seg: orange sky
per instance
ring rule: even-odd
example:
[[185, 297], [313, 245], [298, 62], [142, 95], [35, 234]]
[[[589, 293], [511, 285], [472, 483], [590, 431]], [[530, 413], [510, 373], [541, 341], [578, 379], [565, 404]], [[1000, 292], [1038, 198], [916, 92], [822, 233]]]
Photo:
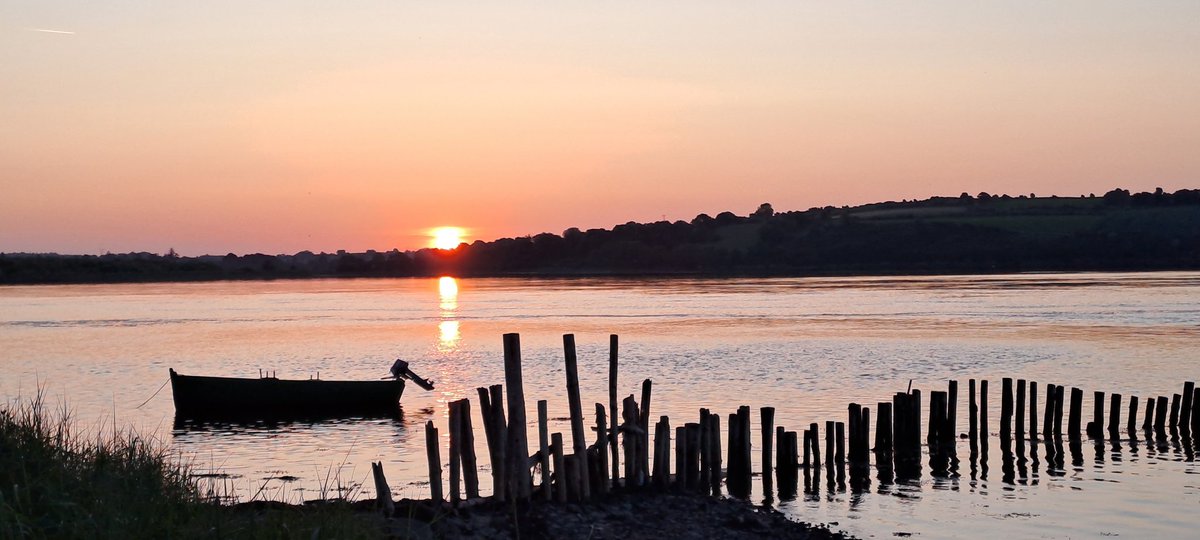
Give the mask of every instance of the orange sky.
[[781, 210], [977, 192], [1076, 195], [1123, 187], [1136, 190], [1200, 188], [1200, 2], [935, 2], [909, 6], [863, 2], [802, 2], [525, 5], [354, 1], [302, 7], [290, 2], [204, 2], [194, 6], [21, 1], [0, 9], [0, 250], [78, 253], [176, 250], [184, 254], [423, 248], [429, 228], [455, 224], [484, 239], [661, 219], [690, 219], [700, 212], [746, 214], [765, 201]]

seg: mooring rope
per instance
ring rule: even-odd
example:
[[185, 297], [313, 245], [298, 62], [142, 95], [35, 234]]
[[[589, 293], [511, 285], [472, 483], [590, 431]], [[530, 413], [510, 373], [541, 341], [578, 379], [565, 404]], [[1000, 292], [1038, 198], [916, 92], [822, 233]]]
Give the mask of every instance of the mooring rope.
[[148, 403], [171, 381], [169, 377], [159, 388], [153, 395], [141, 404], [136, 407], [135, 406], [135, 410], [141, 408]]

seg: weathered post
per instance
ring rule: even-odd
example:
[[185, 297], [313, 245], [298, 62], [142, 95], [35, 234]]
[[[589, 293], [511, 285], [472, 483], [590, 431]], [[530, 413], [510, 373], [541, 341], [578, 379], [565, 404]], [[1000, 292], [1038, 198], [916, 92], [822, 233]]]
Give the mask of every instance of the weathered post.
[[651, 379], [645, 379], [642, 384], [641, 391], [641, 400], [638, 405], [639, 417], [639, 423], [642, 430], [641, 439], [639, 446], [639, 458], [640, 462], [638, 467], [642, 474], [641, 483], [649, 483], [650, 466], [649, 463], [649, 451], [650, 433], [649, 424], [652, 389], [652, 383]]
[[617, 399], [618, 377], [618, 335], [610, 334], [609, 367], [609, 410], [611, 414], [609, 436], [611, 460], [611, 479], [614, 484], [618, 483], [620, 476], [619, 454], [618, 447], [618, 419]]
[[390, 488], [383, 471], [382, 462], [372, 462], [372, 472], [376, 495], [376, 507], [383, 511], [384, 515], [389, 517], [395, 512], [395, 507]]
[[826, 421], [825, 430], [826, 464], [831, 470], [835, 463], [836, 447], [834, 439], [836, 430], [834, 421]]
[[[1037, 408], [1037, 383], [1034, 381], [1029, 381], [1029, 434], [1031, 440], [1038, 440]], [[1036, 452], [1036, 447], [1033, 448], [1034, 452]]]
[[425, 430], [426, 436], [427, 456], [430, 480], [431, 500], [438, 504], [444, 501], [443, 492], [441, 468], [438, 431], [434, 425], [432, 420], [426, 422]]
[[507, 443], [508, 474], [507, 476], [508, 488], [514, 499], [529, 500], [531, 488], [530, 470], [528, 464], [528, 443], [527, 426], [521, 366], [520, 339], [517, 333], [504, 334], [505, 381], [508, 388], [508, 413], [509, 417]]
[[1046, 401], [1043, 422], [1043, 429], [1047, 440], [1051, 439], [1054, 432], [1054, 425], [1053, 416], [1055, 405], [1056, 385], [1052, 384], [1046, 384]]
[[554, 500], [560, 502], [566, 502], [568, 493], [568, 479], [567, 468], [565, 462], [563, 444], [563, 438], [561, 433], [554, 433], [551, 437], [552, 442], [550, 448], [553, 460], [555, 483], [553, 490], [552, 489]]
[[1195, 386], [1194, 382], [1189, 381], [1184, 383], [1179, 424], [1184, 428], [1190, 431], [1191, 421], [1191, 414], [1193, 406], [1193, 395], [1195, 390]]
[[653, 484], [660, 489], [664, 489], [669, 487], [670, 466], [670, 427], [669, 418], [664, 415], [660, 419], [655, 428], [655, 457], [653, 477]]
[[700, 473], [700, 455], [702, 450], [701, 445], [701, 435], [699, 423], [690, 422], [685, 424], [685, 434], [687, 438], [687, 453], [686, 460], [688, 471], [688, 489], [694, 491], [700, 488], [702, 481]]
[[976, 446], [978, 439], [977, 427], [978, 417], [978, 407], [976, 401], [976, 380], [972, 378], [968, 380], [969, 414], [968, 435], [971, 445]]
[[1134, 437], [1136, 433], [1136, 416], [1138, 408], [1138, 396], [1131, 396], [1129, 404], [1127, 423], [1127, 431], [1130, 436]]
[[950, 380], [948, 384], [948, 402], [947, 409], [948, 429], [953, 439], [958, 437], [956, 413], [957, 411], [958, 388], [958, 384], [957, 380]]
[[1054, 425], [1055, 435], [1061, 438], [1062, 434], [1062, 427], [1063, 409], [1065, 405], [1065, 387], [1061, 385], [1056, 385], [1055, 390], [1056, 393], [1055, 398]]
[[989, 434], [988, 423], [988, 381], [985, 379], [980, 381], [979, 428], [979, 441], [982, 447], [986, 447]]
[[450, 477], [450, 503], [455, 506], [459, 503], [461, 496], [461, 436], [461, 410], [459, 401], [451, 401], [449, 405], [449, 447]]
[[1068, 439], [1071, 441], [1077, 441], [1081, 439], [1081, 411], [1083, 396], [1083, 392], [1080, 388], [1072, 387], [1069, 413], [1068, 432]]
[[713, 459], [710, 475], [711, 486], [713, 494], [720, 494], [720, 488], [722, 480], [721, 434], [720, 415], [716, 414], [709, 414], [708, 419], [710, 426], [710, 454]]
[[1152, 430], [1155, 413], [1156, 400], [1153, 396], [1147, 399], [1142, 429], [1146, 431]]
[[624, 464], [625, 487], [630, 488], [640, 485], [638, 481], [638, 467], [640, 462], [637, 458], [637, 447], [641, 439], [636, 432], [639, 428], [639, 416], [636, 409], [637, 405], [633, 395], [629, 395], [622, 400], [622, 415], [623, 423], [620, 430], [623, 434], [622, 441]]
[[762, 446], [762, 477], [764, 484], [764, 494], [770, 491], [770, 485], [772, 470], [772, 439], [774, 432], [774, 421], [775, 407], [762, 407], [760, 410]]
[[548, 414], [546, 400], [538, 400], [537, 404], [539, 439], [539, 461], [541, 470], [542, 488], [542, 496], [543, 500], [553, 500], [552, 490], [550, 467], [551, 457], [549, 451]]
[[1109, 417], [1108, 430], [1111, 439], [1117, 439], [1119, 431], [1120, 413], [1121, 402], [1122, 398], [1121, 394], [1113, 393], [1110, 397]]
[[1154, 426], [1155, 430], [1161, 432], [1165, 430], [1168, 411], [1168, 398], [1164, 396], [1159, 396], [1157, 399]]
[[948, 469], [948, 460], [942, 447], [943, 436], [942, 431], [945, 427], [945, 422], [947, 402], [946, 392], [934, 391], [930, 393], [929, 414], [929, 431], [928, 435], [929, 451], [929, 463], [932, 475], [944, 475]]
[[810, 423], [809, 430], [808, 430], [811, 434], [812, 441], [813, 463], [813, 467], [819, 468], [821, 465], [821, 459], [818, 427], [818, 423]]
[[1103, 427], [1104, 423], [1105, 393], [1101, 391], [1095, 391], [1094, 395], [1093, 418], [1088, 435], [1093, 438], [1102, 439]]
[[690, 479], [688, 478], [686, 461], [688, 453], [687, 445], [686, 426], [679, 426], [675, 428], [675, 447], [676, 477], [675, 484], [680, 490], [685, 489]]
[[505, 501], [507, 493], [506, 471], [508, 466], [506, 447], [507, 430], [504, 409], [503, 385], [492, 385], [488, 389], [478, 388], [481, 399], [481, 410], [488, 446], [493, 479], [493, 496], [499, 501]]
[[1023, 379], [1018, 379], [1016, 389], [1015, 412], [1015, 435], [1018, 440], [1024, 440], [1025, 434], [1025, 411], [1026, 389], [1026, 381]]
[[[602, 403], [595, 403], [596, 417], [596, 433], [597, 431], [596, 456], [600, 462], [598, 478], [600, 479], [599, 486], [593, 486], [594, 488], [598, 487], [598, 493], [603, 494], [608, 494], [610, 487], [609, 481], [608, 452], [608, 436], [606, 411]], [[669, 441], [669, 432], [667, 437]]]
[[580, 475], [580, 500], [589, 500], [591, 493], [589, 475], [585, 473], [590, 469], [588, 465], [587, 442], [583, 419], [577, 365], [577, 360], [575, 339], [573, 334], [563, 334], [567, 393], [574, 453], [580, 462], [579, 466], [585, 474]]
[[709, 410], [705, 408], [701, 408], [699, 412], [699, 416], [697, 424], [699, 427], [699, 446], [698, 450], [699, 458], [699, 473], [697, 485], [698, 489], [701, 493], [707, 493], [711, 483], [711, 473], [710, 471], [712, 463], [711, 452], [711, 444], [709, 432], [710, 424], [707, 420], [709, 414]]
[[1002, 396], [1000, 426], [1001, 437], [1007, 439], [1011, 437], [1011, 433], [1013, 409], [1013, 379], [1009, 377], [1002, 378]]
[[466, 494], [466, 499], [475, 499], [479, 497], [479, 484], [476, 452], [470, 410], [470, 403], [468, 399], [462, 399], [460, 407], [460, 431], [462, 444], [460, 448]]
[[1181, 394], [1172, 394], [1171, 403], [1169, 427], [1173, 428], [1177, 427], [1181, 405]]

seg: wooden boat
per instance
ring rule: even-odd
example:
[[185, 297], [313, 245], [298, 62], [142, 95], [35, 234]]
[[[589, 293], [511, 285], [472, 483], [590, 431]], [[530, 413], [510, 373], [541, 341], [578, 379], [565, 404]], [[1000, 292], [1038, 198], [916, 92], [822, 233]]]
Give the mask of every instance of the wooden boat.
[[427, 390], [433, 390], [433, 384], [409, 370], [407, 362], [398, 359], [392, 368], [392, 377], [381, 380], [343, 381], [314, 379], [304, 380], [286, 380], [275, 377], [242, 378], [183, 375], [170, 368], [170, 377], [177, 418], [198, 419], [270, 419], [343, 416], [376, 416], [393, 415], [399, 412], [399, 401], [408, 380]]

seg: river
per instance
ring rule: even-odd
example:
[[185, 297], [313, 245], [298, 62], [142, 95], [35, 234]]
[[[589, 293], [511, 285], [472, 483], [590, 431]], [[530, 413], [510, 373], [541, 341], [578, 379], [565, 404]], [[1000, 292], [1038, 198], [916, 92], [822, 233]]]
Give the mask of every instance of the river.
[[[1089, 419], [1092, 389], [1146, 397], [1178, 393], [1183, 382], [1200, 378], [1200, 272], [1157, 273], [759, 279], [351, 279], [0, 287], [0, 394], [9, 401], [30, 398], [40, 387], [51, 403], [67, 403], [82, 429], [97, 435], [125, 426], [159, 437], [223, 493], [241, 498], [311, 499], [341, 488], [358, 497], [371, 496], [370, 461], [382, 461], [396, 497], [428, 497], [423, 424], [431, 418], [445, 436], [448, 401], [476, 397], [475, 388], [503, 382], [502, 333], [520, 332], [528, 418], [534, 419], [536, 399], [549, 400], [551, 430], [569, 434], [561, 335], [576, 334], [586, 425], [596, 402], [607, 403], [608, 335], [620, 335], [620, 395], [638, 394], [642, 379], [653, 379], [653, 416], [670, 415], [674, 424], [693, 420], [702, 406], [726, 416], [740, 405], [777, 407], [776, 423], [795, 429], [826, 420], [844, 420], [849, 401], [871, 406], [908, 387], [943, 390], [948, 379], [960, 380], [958, 429], [964, 432], [967, 378], [992, 380], [992, 419], [999, 416], [1001, 376], [1086, 389]], [[876, 482], [865, 492], [825, 488], [776, 505], [789, 515], [866, 537], [1041, 536], [1191, 536], [1200, 492], [1191, 450], [1123, 444], [1112, 451], [1086, 448], [1083, 462], [1069, 460], [1062, 475], [1035, 469], [1008, 479], [998, 450], [989, 458], [990, 474], [961, 470], [961, 477], [893, 485]], [[384, 376], [395, 358], [408, 359], [413, 370], [437, 383], [432, 393], [410, 385], [402, 399], [403, 418], [292, 423], [283, 425], [174, 425], [167, 368], [190, 374], [254, 377], [268, 369], [283, 378], [366, 379]], [[482, 431], [476, 430], [482, 467], [488, 467]], [[491, 477], [484, 471], [480, 480], [487, 492]]]

